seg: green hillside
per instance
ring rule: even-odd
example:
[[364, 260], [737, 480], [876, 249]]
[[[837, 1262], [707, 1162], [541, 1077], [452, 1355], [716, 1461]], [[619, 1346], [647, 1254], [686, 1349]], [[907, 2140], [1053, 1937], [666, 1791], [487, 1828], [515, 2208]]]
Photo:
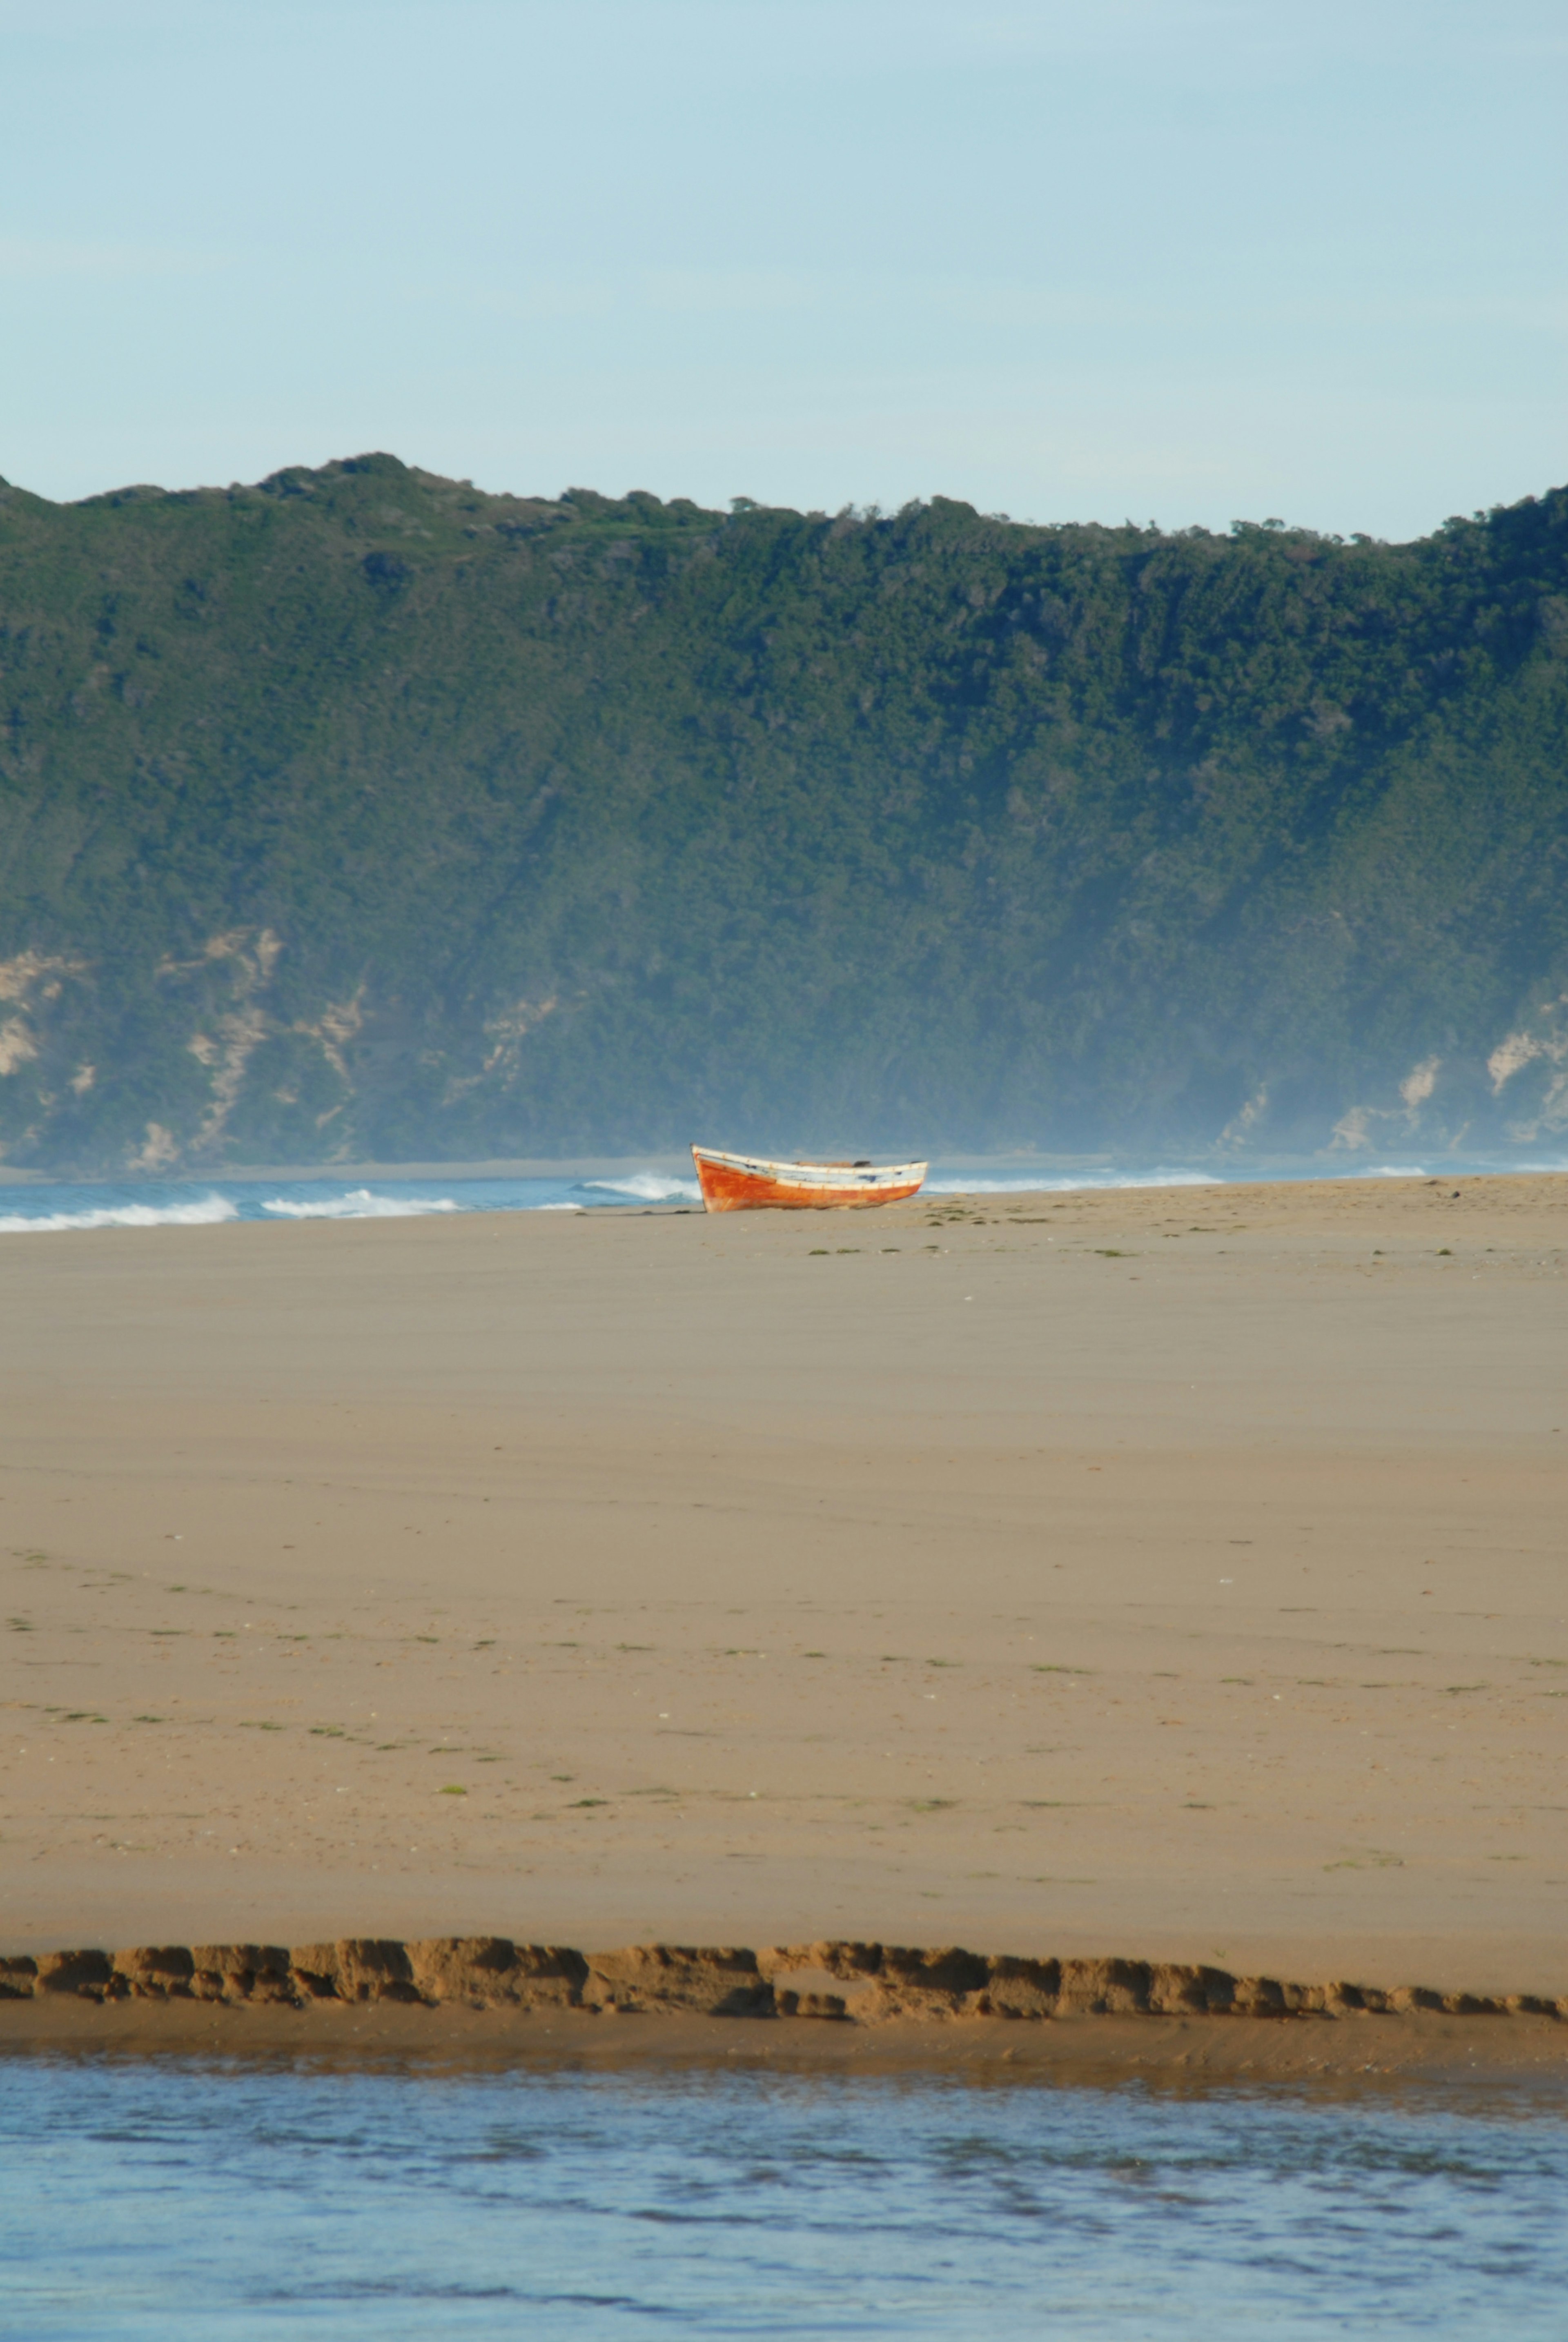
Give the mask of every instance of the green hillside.
[[0, 487], [0, 1146], [10, 1165], [90, 1168], [640, 1151], [705, 1138], [756, 1147], [1263, 1149], [1546, 1146], [1568, 1132], [1568, 491], [1556, 491], [1399, 547], [1242, 524], [1228, 535], [1014, 524], [942, 499], [884, 518], [571, 494], [557, 502], [489, 496], [376, 455], [219, 492], [133, 488], [65, 507]]

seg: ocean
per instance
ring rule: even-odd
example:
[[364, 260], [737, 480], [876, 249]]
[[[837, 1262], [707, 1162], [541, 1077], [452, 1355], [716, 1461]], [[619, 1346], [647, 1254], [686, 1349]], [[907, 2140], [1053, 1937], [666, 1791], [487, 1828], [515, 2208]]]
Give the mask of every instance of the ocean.
[[1568, 2118], [1561, 2100], [1456, 2087], [1344, 2097], [1291, 2090], [1209, 2093], [701, 2072], [635, 2076], [534, 2071], [458, 2075], [15, 2057], [0, 2062], [0, 2327], [17, 2342], [270, 2342], [523, 2336], [594, 2342], [653, 2336], [1084, 2337], [1096, 2342], [1226, 2342], [1226, 2337], [1449, 2337], [1498, 2342], [1563, 2337], [1568, 2292]]
[[[201, 1181], [37, 1182], [0, 1184], [0, 1236], [121, 1227], [200, 1226], [235, 1221], [355, 1220], [496, 1211], [589, 1211], [598, 1208], [698, 1206], [701, 1198], [694, 1177], [665, 1169], [628, 1166], [603, 1176], [335, 1178], [326, 1176]], [[929, 1195], [1089, 1191], [1124, 1188], [1203, 1186], [1274, 1176], [1297, 1178], [1330, 1176], [1322, 1166], [1285, 1173], [1240, 1166], [1225, 1172], [1168, 1164], [1130, 1162], [1123, 1165], [1069, 1170], [973, 1168], [963, 1164], [934, 1164], [923, 1192]], [[1337, 1168], [1333, 1176], [1367, 1178], [1568, 1171], [1568, 1160], [1444, 1160], [1434, 1165], [1402, 1160]]]

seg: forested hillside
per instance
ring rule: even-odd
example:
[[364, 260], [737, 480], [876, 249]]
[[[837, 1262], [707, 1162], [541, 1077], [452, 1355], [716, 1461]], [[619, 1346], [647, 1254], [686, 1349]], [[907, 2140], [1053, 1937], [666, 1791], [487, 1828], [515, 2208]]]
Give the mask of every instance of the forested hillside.
[[1228, 535], [1014, 524], [942, 499], [890, 516], [707, 510], [645, 496], [493, 497], [375, 455], [221, 492], [133, 488], [65, 508], [0, 487], [0, 1147], [10, 1165], [85, 1168], [630, 1152], [704, 1139], [754, 1147], [1335, 1150], [1558, 1146], [1568, 1130], [1568, 491], [1391, 545], [1241, 524]]

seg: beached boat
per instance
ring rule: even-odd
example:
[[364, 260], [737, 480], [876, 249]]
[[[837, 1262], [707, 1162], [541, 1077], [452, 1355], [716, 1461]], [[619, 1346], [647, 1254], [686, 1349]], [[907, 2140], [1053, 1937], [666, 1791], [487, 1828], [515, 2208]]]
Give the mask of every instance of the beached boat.
[[705, 1208], [710, 1213], [762, 1208], [816, 1209], [867, 1207], [904, 1199], [918, 1192], [929, 1166], [924, 1162], [888, 1166], [865, 1161], [824, 1163], [782, 1162], [724, 1153], [694, 1145], [692, 1152]]

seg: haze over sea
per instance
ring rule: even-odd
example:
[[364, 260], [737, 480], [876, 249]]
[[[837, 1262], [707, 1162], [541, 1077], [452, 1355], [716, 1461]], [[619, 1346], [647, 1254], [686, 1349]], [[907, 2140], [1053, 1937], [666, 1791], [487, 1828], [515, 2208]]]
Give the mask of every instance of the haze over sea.
[[1094, 2337], [1098, 2342], [1223, 2342], [1223, 2337], [1413, 2335], [1509, 2342], [1560, 2336], [1568, 2267], [1568, 2128], [1550, 2106], [1524, 2092], [1200, 2094], [716, 2073], [643, 2077], [542, 2072], [475, 2076], [12, 2059], [0, 2067], [0, 2302], [10, 2334], [52, 2342], [105, 2335], [168, 2342], [251, 2342], [288, 2332], [338, 2342], [367, 2337], [570, 2334], [576, 2342], [648, 2335]]

